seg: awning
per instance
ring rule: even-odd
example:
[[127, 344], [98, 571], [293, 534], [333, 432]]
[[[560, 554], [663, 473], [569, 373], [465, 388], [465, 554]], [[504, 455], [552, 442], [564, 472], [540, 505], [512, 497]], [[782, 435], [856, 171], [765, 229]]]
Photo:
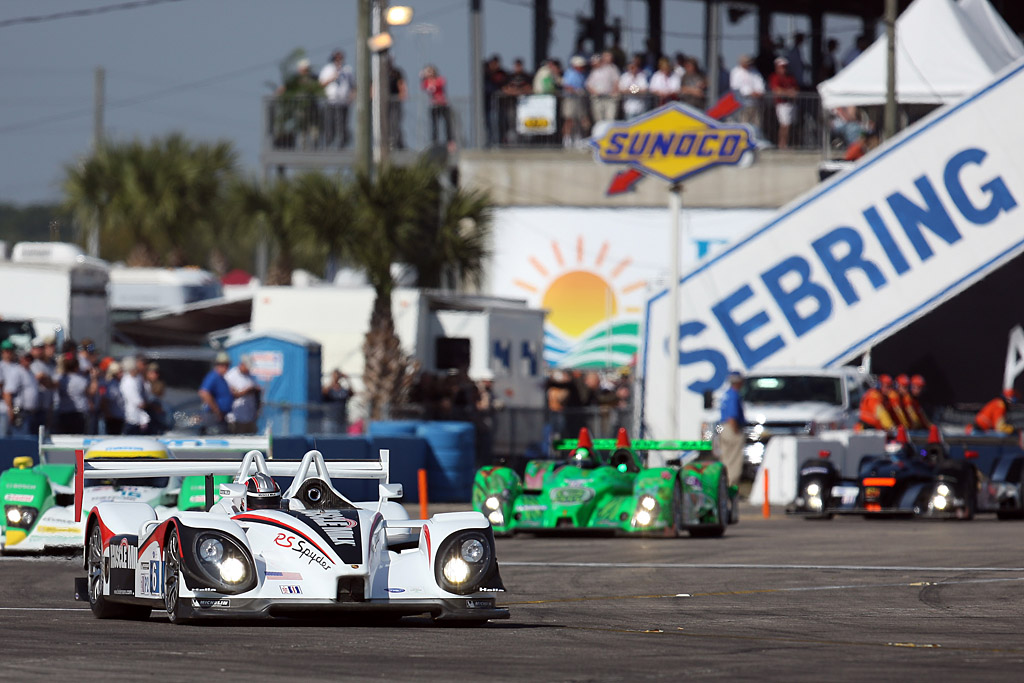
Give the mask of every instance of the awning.
[[209, 333], [251, 322], [252, 312], [252, 297], [226, 299], [222, 297], [185, 305], [147, 311], [139, 319], [115, 323], [116, 331], [140, 346], [194, 345], [205, 345]]

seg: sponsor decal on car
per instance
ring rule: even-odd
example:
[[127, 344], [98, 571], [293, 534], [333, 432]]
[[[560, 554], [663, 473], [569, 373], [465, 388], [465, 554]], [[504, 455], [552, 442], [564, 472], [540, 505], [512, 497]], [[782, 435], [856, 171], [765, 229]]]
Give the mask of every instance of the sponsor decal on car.
[[225, 598], [210, 599], [198, 598], [192, 598], [192, 606], [200, 608], [223, 607], [230, 607], [230, 600]]
[[34, 490], [37, 488], [35, 484], [13, 483], [7, 483], [6, 486], [13, 489], [23, 489]]
[[265, 575], [267, 580], [303, 580], [303, 577], [301, 573], [295, 572], [267, 571]]
[[357, 520], [347, 516], [342, 511], [302, 511], [301, 514], [321, 528], [334, 545], [343, 545], [356, 546], [354, 530], [357, 525]]
[[298, 585], [280, 585], [279, 587], [282, 594], [302, 594], [302, 588]]
[[122, 538], [119, 544], [110, 546], [110, 565], [111, 569], [124, 569], [133, 570], [136, 568], [138, 557], [138, 550], [136, 546], [130, 544], [127, 538]]
[[466, 599], [466, 607], [471, 609], [484, 608], [488, 608], [493, 607], [493, 600], [480, 600]]
[[9, 493], [4, 496], [4, 501], [15, 502], [32, 502], [36, 496], [29, 494], [19, 494]]
[[387, 592], [392, 593], [404, 593], [406, 589], [402, 588], [386, 588]]
[[594, 489], [589, 488], [560, 487], [552, 490], [550, 495], [551, 501], [564, 505], [579, 505], [588, 501], [593, 497], [595, 493]]
[[[299, 553], [302, 557], [307, 558], [309, 565], [315, 563], [325, 570], [329, 570], [334, 561], [324, 555], [317, 552], [308, 544], [303, 540], [299, 539], [294, 547], [290, 548], [295, 552]], [[327, 563], [330, 559], [330, 564]]]
[[161, 594], [162, 590], [164, 573], [163, 568], [163, 562], [159, 560], [142, 561], [139, 566], [139, 594], [152, 596]]
[[81, 535], [82, 531], [79, 527], [44, 525], [36, 526], [36, 532], [46, 534], [62, 534]]
[[827, 474], [831, 471], [825, 467], [815, 466], [812, 467], [807, 467], [801, 470], [801, 474]]

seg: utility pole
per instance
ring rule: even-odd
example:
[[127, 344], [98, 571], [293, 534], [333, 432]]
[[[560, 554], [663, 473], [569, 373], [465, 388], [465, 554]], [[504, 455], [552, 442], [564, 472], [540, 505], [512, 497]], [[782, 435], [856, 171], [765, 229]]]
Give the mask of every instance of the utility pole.
[[897, 0], [885, 0], [885, 18], [887, 41], [887, 85], [884, 115], [884, 138], [888, 140], [895, 136], [897, 129], [896, 74], [896, 34], [895, 27], [897, 11]]
[[485, 146], [484, 97], [483, 86], [484, 70], [483, 61], [481, 4], [482, 0], [470, 0], [470, 71], [472, 102], [473, 130], [474, 135], [473, 139], [474, 147], [481, 148]]
[[369, 174], [372, 170], [373, 162], [371, 128], [371, 86], [372, 78], [370, 53], [368, 41], [370, 37], [371, 0], [358, 0], [356, 52], [357, 81], [356, 100], [356, 165], [359, 170]]
[[[96, 66], [94, 77], [94, 124], [92, 145], [94, 154], [98, 153], [104, 145], [104, 118], [105, 96], [105, 68]], [[93, 257], [99, 257], [100, 246], [99, 233], [100, 229], [99, 218], [96, 215], [90, 228], [87, 240], [87, 250], [89, 255]]]

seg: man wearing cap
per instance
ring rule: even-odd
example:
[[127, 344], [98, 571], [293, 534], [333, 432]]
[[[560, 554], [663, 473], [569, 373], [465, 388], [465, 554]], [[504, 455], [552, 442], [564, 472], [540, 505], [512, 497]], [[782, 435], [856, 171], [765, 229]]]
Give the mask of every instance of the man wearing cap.
[[230, 368], [224, 376], [233, 396], [233, 400], [230, 412], [226, 417], [230, 433], [237, 434], [254, 434], [257, 430], [257, 417], [259, 406], [259, 400], [260, 388], [250, 374], [251, 358], [249, 354], [243, 354], [239, 360], [238, 365]]
[[790, 127], [794, 118], [794, 99], [797, 95], [798, 85], [796, 78], [788, 72], [789, 61], [784, 57], [777, 57], [774, 61], [774, 70], [769, 79], [769, 85], [774, 97], [776, 114], [779, 125], [777, 146], [779, 150], [788, 148], [789, 135]]
[[586, 113], [587, 103], [585, 96], [586, 90], [585, 86], [586, 80], [585, 70], [587, 63], [586, 59], [581, 55], [575, 55], [570, 60], [570, 68], [565, 74], [562, 81], [563, 95], [561, 103], [563, 123], [563, 146], [568, 148], [573, 146], [583, 136], [588, 124]]
[[751, 124], [756, 129], [760, 129], [760, 105], [765, 92], [765, 83], [763, 78], [754, 67], [754, 59], [749, 55], [744, 55], [739, 58], [738, 63], [730, 72], [730, 86], [743, 106], [739, 116], [741, 122]]
[[221, 351], [216, 354], [213, 368], [208, 372], [202, 383], [198, 393], [203, 402], [204, 421], [203, 434], [220, 434], [225, 432], [227, 428], [226, 418], [232, 407], [234, 397], [225, 377], [230, 365], [230, 357], [225, 351]]
[[345, 54], [337, 49], [332, 52], [329, 62], [321, 69], [318, 77], [320, 85], [324, 87], [327, 100], [325, 127], [325, 142], [330, 147], [338, 138], [340, 147], [346, 146], [350, 137], [348, 122], [349, 103], [355, 88], [355, 80], [352, 67], [344, 64]]
[[744, 456], [743, 451], [746, 440], [745, 428], [746, 424], [740, 392], [745, 380], [740, 372], [732, 371], [728, 376], [729, 387], [722, 397], [720, 422], [721, 430], [718, 441], [718, 457], [726, 467], [729, 486], [738, 484], [742, 476]]

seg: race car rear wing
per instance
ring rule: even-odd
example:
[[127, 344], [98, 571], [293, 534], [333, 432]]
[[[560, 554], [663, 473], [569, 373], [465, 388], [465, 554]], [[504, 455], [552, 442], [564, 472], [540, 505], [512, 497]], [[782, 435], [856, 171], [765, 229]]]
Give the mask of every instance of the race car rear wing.
[[[252, 450], [258, 450], [266, 453], [266, 459], [273, 459], [272, 435], [269, 429], [265, 435], [195, 437], [184, 435], [167, 435], [150, 437], [162, 443], [175, 455], [182, 454], [193, 460], [225, 458], [235, 457], [234, 463], [239, 463], [237, 457]], [[49, 434], [44, 428], [40, 428], [38, 452], [40, 463], [73, 463], [75, 451], [86, 450], [102, 441], [123, 438], [119, 436], [91, 435], [65, 435]]]
[[390, 455], [388, 449], [380, 449], [377, 460], [325, 460], [319, 451], [311, 450], [299, 461], [267, 461], [259, 450], [250, 450], [241, 461], [233, 459], [179, 460], [156, 460], [105, 458], [84, 459], [85, 451], [80, 449], [75, 452], [76, 463], [75, 478], [75, 505], [76, 521], [80, 521], [85, 479], [108, 479], [167, 476], [207, 476], [208, 508], [212, 503], [212, 477], [216, 475], [232, 475], [236, 483], [243, 483], [251, 474], [262, 473], [272, 476], [292, 476], [297, 483], [305, 480], [313, 469], [317, 477], [328, 481], [333, 478], [344, 479], [378, 479], [383, 496], [394, 497], [401, 496], [401, 487], [390, 486]]
[[[696, 440], [691, 441], [675, 440], [653, 440], [637, 439], [631, 441], [629, 447], [634, 451], [648, 450], [669, 451], [673, 450], [678, 451], [688, 450], [707, 451], [712, 451], [712, 442]], [[592, 445], [593, 450], [616, 450], [619, 442], [615, 439], [592, 439]], [[554, 444], [554, 450], [572, 450], [578, 447], [579, 439], [564, 439]]]

